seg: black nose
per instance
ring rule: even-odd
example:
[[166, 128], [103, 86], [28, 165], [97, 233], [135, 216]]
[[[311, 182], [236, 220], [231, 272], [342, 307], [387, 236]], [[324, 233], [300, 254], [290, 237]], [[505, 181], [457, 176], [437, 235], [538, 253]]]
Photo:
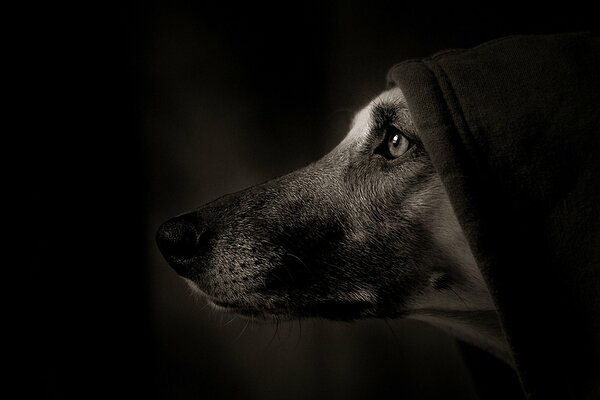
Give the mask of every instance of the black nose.
[[203, 233], [195, 224], [188, 220], [180, 217], [176, 217], [169, 220], [162, 224], [159, 228], [156, 237], [158, 247], [167, 260], [178, 259], [182, 261], [193, 256], [197, 253], [199, 247], [200, 239]]

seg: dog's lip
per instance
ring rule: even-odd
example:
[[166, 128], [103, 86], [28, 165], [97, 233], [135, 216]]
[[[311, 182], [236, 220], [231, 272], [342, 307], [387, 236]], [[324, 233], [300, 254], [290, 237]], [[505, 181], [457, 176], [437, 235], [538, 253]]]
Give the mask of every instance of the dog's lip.
[[264, 321], [268, 321], [275, 317], [278, 318], [283, 318], [283, 316], [279, 316], [276, 314], [272, 314], [265, 310], [261, 310], [253, 307], [249, 305], [233, 302], [223, 301], [216, 299], [209, 298], [208, 301], [217, 311], [234, 313], [241, 317], [252, 318], [252, 320], [257, 322]]
[[238, 308], [242, 307], [238, 303], [222, 301], [217, 299], [209, 298], [208, 300], [214, 304], [220, 307], [230, 309], [234, 308]]
[[282, 313], [283, 309], [273, 309], [269, 310], [255, 307], [249, 304], [233, 301], [229, 301], [208, 297], [208, 301], [219, 310], [237, 313], [243, 316], [251, 316], [259, 319], [262, 318], [275, 317], [280, 319], [293, 318], [323, 318], [333, 320], [342, 320], [347, 321], [367, 317], [371, 314], [364, 311], [372, 311], [373, 304], [366, 302], [359, 302], [329, 301], [325, 300], [318, 302], [313, 305], [294, 310], [291, 314], [289, 309]]
[[243, 314], [246, 313], [254, 314], [259, 312], [258, 310], [254, 310], [251, 306], [247, 304], [243, 304], [239, 302], [225, 301], [209, 297], [207, 300], [219, 309], [227, 311], [232, 311]]

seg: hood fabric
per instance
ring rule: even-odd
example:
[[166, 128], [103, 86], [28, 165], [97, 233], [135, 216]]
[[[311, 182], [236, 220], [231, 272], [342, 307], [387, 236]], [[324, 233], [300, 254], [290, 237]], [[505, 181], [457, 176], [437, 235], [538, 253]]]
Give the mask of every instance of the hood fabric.
[[559, 35], [509, 37], [486, 43], [473, 49], [447, 51], [419, 61], [411, 60], [394, 66], [388, 76], [390, 84], [399, 86], [403, 92], [421, 138], [446, 188], [455, 211], [498, 308], [503, 328], [510, 345], [524, 392], [531, 399], [600, 399], [600, 162], [600, 39], [589, 34], [563, 34]]

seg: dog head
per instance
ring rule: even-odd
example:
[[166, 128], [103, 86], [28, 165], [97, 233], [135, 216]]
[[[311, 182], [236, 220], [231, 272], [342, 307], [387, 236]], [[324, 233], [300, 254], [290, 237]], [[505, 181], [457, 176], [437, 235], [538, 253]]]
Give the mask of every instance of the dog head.
[[356, 114], [348, 135], [336, 148], [319, 161], [293, 173], [224, 197], [163, 223], [157, 234], [159, 248], [170, 265], [194, 288], [202, 292], [215, 306], [248, 316], [307, 317], [315, 316], [345, 320], [368, 317], [395, 317], [437, 307], [452, 311], [466, 308], [489, 309], [493, 306], [439, 178], [419, 138], [400, 90], [395, 88], [381, 94]]

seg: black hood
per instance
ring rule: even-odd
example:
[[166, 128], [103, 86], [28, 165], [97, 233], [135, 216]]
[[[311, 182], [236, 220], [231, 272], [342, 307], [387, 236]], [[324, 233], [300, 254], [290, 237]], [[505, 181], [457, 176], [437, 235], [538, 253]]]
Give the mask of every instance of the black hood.
[[469, 50], [450, 50], [423, 60], [412, 60], [393, 66], [388, 80], [402, 89], [420, 135], [446, 187], [457, 215], [498, 308], [505, 333], [509, 341], [524, 390], [531, 399], [583, 399], [600, 398], [600, 162], [600, 39], [586, 34], [510, 37], [490, 42]]

